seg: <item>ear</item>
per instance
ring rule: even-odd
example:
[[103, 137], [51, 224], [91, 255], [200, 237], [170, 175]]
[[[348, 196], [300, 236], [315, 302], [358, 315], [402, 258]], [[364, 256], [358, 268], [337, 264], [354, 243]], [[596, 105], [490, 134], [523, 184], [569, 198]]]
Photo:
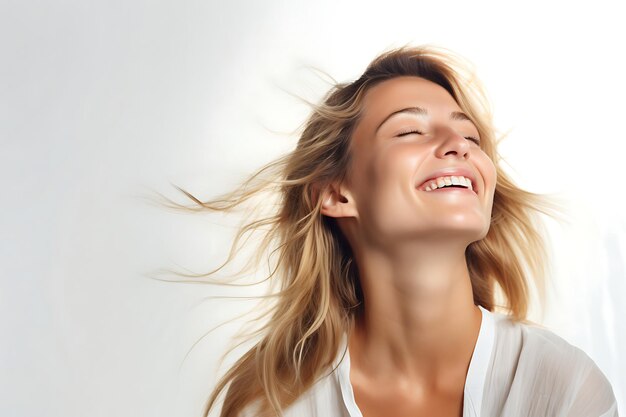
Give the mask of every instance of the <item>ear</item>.
[[320, 197], [322, 201], [321, 213], [327, 216], [336, 218], [347, 217], [357, 217], [357, 211], [354, 199], [348, 189], [342, 185], [335, 183], [331, 183], [324, 187], [320, 192]]

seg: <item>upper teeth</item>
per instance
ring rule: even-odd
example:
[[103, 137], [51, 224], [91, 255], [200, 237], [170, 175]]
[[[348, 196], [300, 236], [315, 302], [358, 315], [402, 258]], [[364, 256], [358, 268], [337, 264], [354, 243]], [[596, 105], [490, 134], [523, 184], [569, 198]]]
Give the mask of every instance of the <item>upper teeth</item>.
[[473, 188], [471, 180], [463, 176], [446, 176], [444, 177], [439, 177], [435, 179], [429, 181], [427, 186], [425, 188], [426, 191], [431, 191], [445, 186], [454, 185], [459, 185], [473, 190]]

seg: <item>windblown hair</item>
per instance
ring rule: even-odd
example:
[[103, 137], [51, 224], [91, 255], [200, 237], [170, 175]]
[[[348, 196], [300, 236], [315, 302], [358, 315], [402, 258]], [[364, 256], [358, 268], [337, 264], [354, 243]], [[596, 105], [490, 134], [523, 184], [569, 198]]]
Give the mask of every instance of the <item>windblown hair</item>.
[[544, 281], [547, 271], [547, 248], [537, 214], [541, 213], [553, 216], [558, 206], [544, 196], [520, 189], [501, 167], [495, 131], [487, 98], [470, 65], [444, 48], [429, 46], [404, 46], [383, 53], [371, 62], [363, 74], [354, 82], [335, 84], [318, 105], [314, 105], [294, 150], [259, 169], [236, 189], [218, 198], [203, 202], [179, 187], [196, 205], [194, 210], [228, 211], [267, 190], [275, 190], [278, 197], [278, 209], [271, 215], [246, 224], [239, 229], [227, 262], [231, 260], [242, 235], [266, 227], [259, 252], [274, 244], [279, 257], [269, 278], [277, 283], [278, 291], [267, 321], [259, 331], [260, 340], [237, 361], [219, 381], [207, 402], [205, 416], [216, 406], [218, 397], [226, 392], [220, 415], [224, 417], [237, 416], [254, 402], [260, 415], [278, 415], [328, 371], [337, 355], [343, 335], [351, 331], [363, 305], [358, 273], [351, 250], [334, 219], [321, 214], [321, 199], [318, 191], [331, 182], [343, 180], [349, 168], [351, 136], [363, 113], [363, 100], [368, 90], [380, 82], [401, 76], [421, 77], [445, 88], [478, 129], [484, 151], [496, 165], [497, 177], [490, 229], [484, 238], [469, 245], [465, 252], [472, 285], [474, 302], [488, 310], [500, 309], [516, 321], [526, 321], [533, 288], [537, 290], [543, 304]]

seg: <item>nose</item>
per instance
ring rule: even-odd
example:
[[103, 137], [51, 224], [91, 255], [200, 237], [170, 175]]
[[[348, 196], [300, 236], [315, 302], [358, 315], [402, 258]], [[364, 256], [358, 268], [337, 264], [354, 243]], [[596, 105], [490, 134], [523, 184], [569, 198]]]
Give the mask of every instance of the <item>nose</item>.
[[437, 150], [437, 157], [444, 158], [451, 155], [465, 159], [469, 158], [470, 145], [465, 137], [461, 135], [453, 129], [449, 128], [442, 128], [439, 134], [441, 135], [441, 142]]

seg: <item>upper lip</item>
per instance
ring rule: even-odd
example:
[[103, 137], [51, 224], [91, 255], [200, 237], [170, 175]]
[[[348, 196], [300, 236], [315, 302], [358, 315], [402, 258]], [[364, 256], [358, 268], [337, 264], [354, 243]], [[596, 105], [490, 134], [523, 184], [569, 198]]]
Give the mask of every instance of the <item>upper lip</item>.
[[439, 177], [452, 176], [463, 176], [471, 180], [474, 193], [477, 193], [477, 185], [476, 178], [472, 171], [467, 168], [461, 167], [447, 167], [435, 171], [431, 173], [419, 183], [418, 189], [423, 190], [426, 188], [428, 182], [435, 179]]

